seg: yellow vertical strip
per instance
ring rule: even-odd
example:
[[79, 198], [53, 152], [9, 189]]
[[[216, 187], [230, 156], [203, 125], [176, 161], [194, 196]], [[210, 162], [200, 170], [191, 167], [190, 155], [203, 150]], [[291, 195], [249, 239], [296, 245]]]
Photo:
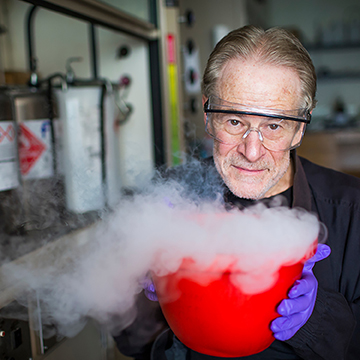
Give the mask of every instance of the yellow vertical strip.
[[173, 165], [176, 165], [180, 163], [180, 148], [179, 131], [178, 106], [177, 85], [178, 87], [177, 80], [177, 65], [171, 62], [168, 66], [169, 91], [170, 108], [171, 118], [171, 139], [172, 161]]
[[180, 139], [179, 116], [179, 107], [178, 86], [178, 76], [176, 60], [176, 48], [175, 35], [170, 32], [167, 36], [167, 57], [168, 77], [169, 89], [170, 115], [170, 119], [171, 155], [172, 164], [175, 165], [179, 164], [181, 161], [180, 151], [181, 149]]

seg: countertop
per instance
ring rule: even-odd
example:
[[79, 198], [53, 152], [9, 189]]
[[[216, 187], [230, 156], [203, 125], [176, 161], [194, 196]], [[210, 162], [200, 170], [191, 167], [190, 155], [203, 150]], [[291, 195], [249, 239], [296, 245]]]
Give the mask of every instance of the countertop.
[[[58, 238], [28, 253], [10, 261], [3, 263], [0, 267], [0, 308], [1, 308], [7, 305], [17, 298], [26, 287], [24, 283], [20, 280], [16, 283], [9, 283], [6, 280], [6, 273], [13, 265], [25, 265], [29, 267], [29, 269], [37, 269], [35, 270], [47, 269], [55, 263], [61, 266], [67, 266], [69, 262], [76, 258], [76, 253], [85, 251], [86, 245], [91, 237], [89, 235], [93, 233], [96, 223], [83, 228], [73, 231]], [[71, 253], [71, 257], [67, 256]]]

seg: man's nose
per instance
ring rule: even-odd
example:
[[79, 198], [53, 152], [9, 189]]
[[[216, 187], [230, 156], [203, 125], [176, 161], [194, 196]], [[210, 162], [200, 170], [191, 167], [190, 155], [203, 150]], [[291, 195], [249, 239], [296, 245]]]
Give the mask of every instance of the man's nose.
[[265, 149], [262, 143], [262, 139], [263, 139], [262, 135], [260, 131], [256, 129], [249, 129], [243, 136], [242, 141], [238, 147], [238, 151], [244, 155], [248, 161], [253, 162], [257, 161], [264, 153]]

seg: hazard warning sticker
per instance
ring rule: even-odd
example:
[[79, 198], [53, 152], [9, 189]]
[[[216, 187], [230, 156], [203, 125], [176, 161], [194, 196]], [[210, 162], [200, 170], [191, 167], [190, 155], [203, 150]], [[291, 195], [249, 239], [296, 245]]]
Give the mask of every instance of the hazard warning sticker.
[[14, 123], [11, 121], [1, 121], [0, 124], [0, 191], [6, 190], [17, 187], [19, 185], [18, 172], [18, 165], [16, 156], [17, 150], [16, 152], [17, 146], [16, 148], [15, 134]]
[[51, 141], [50, 120], [29, 120], [21, 123], [19, 127], [19, 158], [21, 174], [26, 178], [37, 179], [50, 177], [53, 175], [51, 145]]

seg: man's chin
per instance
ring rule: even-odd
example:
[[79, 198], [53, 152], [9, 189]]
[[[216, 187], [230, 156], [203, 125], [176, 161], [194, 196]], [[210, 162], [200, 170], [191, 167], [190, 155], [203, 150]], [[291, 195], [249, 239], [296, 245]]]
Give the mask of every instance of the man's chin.
[[232, 185], [234, 184], [225, 182], [230, 191], [235, 195], [240, 198], [255, 200], [259, 199], [264, 198], [269, 189], [262, 186], [261, 187], [257, 186], [256, 187], [256, 188], [252, 187], [255, 185], [246, 184], [248, 183], [243, 183], [243, 186], [234, 186]]

